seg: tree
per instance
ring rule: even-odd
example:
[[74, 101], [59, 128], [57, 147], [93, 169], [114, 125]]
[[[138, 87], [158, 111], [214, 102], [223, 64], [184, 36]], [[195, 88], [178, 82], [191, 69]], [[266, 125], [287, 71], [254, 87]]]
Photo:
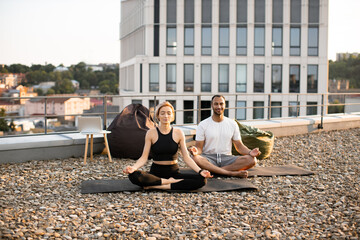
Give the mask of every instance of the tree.
[[329, 79], [345, 79], [350, 81], [350, 88], [360, 88], [360, 56], [356, 58], [354, 58], [344, 59], [340, 61], [329, 61]]
[[74, 93], [75, 91], [75, 90], [70, 79], [66, 79], [66, 78], [59, 81], [56, 81], [56, 83], [54, 89], [57, 94], [61, 94]]
[[[0, 131], [8, 132], [10, 129], [10, 127], [9, 127], [6, 119], [2, 118], [0, 118]], [[0, 111], [0, 117], [5, 117], [6, 115], [5, 109], [1, 108]]]

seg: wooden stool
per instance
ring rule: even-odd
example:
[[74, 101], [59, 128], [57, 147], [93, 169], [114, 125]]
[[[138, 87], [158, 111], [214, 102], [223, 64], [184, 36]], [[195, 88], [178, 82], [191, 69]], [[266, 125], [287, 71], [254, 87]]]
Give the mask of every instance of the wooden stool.
[[108, 157], [110, 162], [112, 162], [109, 146], [108, 147], [107, 134], [112, 132], [111, 131], [103, 130], [102, 129], [102, 121], [101, 117], [95, 117], [79, 117], [78, 120], [78, 126], [79, 130], [82, 134], [86, 134], [85, 152], [84, 155], [84, 164], [86, 164], [87, 154], [88, 151], [89, 135], [91, 139], [90, 142], [90, 159], [93, 160], [93, 135], [96, 134], [103, 134], [105, 145], [107, 152]]
[[[84, 155], [84, 164], [86, 164], [87, 155], [88, 151], [89, 136], [90, 134], [90, 160], [93, 160], [93, 137], [94, 133], [84, 133], [82, 134], [86, 134], [85, 152]], [[98, 133], [102, 133], [104, 138], [105, 145], [107, 152], [108, 157], [110, 162], [112, 162], [112, 160], [109, 147], [108, 145], [107, 136], [108, 133], [111, 133], [111, 131], [102, 130], [101, 132], [95, 132]]]

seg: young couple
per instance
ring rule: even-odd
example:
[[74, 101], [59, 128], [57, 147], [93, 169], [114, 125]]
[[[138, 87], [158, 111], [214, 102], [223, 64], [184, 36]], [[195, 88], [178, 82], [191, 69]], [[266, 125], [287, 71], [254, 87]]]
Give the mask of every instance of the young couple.
[[[225, 98], [219, 94], [212, 97], [211, 104], [213, 111], [213, 115], [204, 120], [198, 125], [196, 133], [196, 146], [189, 148], [190, 156], [186, 148], [184, 133], [179, 129], [171, 128], [170, 123], [175, 119], [175, 114], [173, 106], [168, 102], [164, 102], [158, 105], [154, 116], [159, 120], [159, 127], [148, 130], [145, 139], [145, 143], [142, 155], [133, 166], [127, 166], [123, 172], [129, 174], [129, 178], [131, 182], [146, 189], [194, 190], [200, 188], [206, 184], [206, 178], [212, 178], [211, 173], [230, 176], [246, 178], [248, 174], [246, 170], [256, 165], [256, 157], [261, 154], [258, 148], [250, 150], [242, 143], [240, 133], [236, 122], [224, 116], [225, 104]], [[186, 164], [199, 174], [183, 174], [179, 171], [177, 150], [180, 149], [181, 153]], [[150, 151], [153, 153], [153, 161], [150, 172], [138, 170], [147, 162]], [[233, 144], [241, 156], [235, 156], [231, 155], [232, 145]]]

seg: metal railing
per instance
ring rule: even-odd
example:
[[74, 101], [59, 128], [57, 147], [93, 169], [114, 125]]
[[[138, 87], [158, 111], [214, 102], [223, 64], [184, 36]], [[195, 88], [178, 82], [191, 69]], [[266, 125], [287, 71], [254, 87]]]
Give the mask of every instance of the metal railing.
[[[147, 95], [135, 95], [127, 94], [123, 95], [70, 96], [13, 97], [0, 97], [0, 108], [6, 108], [6, 116], [0, 116], [0, 122], [5, 120], [8, 124], [14, 123], [16, 129], [21, 124], [15, 125], [16, 120], [23, 120], [43, 122], [42, 126], [35, 127], [32, 131], [24, 131], [26, 130], [4, 132], [2, 137], [45, 134], [57, 134], [67, 132], [77, 132], [76, 120], [78, 116], [102, 116], [105, 130], [108, 125], [108, 121], [121, 112], [124, 107], [135, 99], [142, 99], [143, 105], [151, 109], [155, 109], [156, 103], [166, 100], [181, 101], [184, 99], [192, 99], [194, 108], [190, 109], [182, 109], [176, 108], [176, 113], [182, 113], [182, 115], [191, 112], [193, 121], [190, 124], [181, 122], [173, 125], [181, 126], [198, 124], [205, 116], [210, 115], [211, 109], [209, 102], [213, 95], [207, 94], [196, 95], [192, 94], [172, 95], [167, 94]], [[228, 102], [227, 115], [245, 122], [250, 121], [295, 118], [302, 118], [316, 115], [321, 118], [321, 122], [317, 128], [323, 128], [323, 117], [335, 114], [350, 114], [354, 112], [360, 112], [360, 93], [337, 93], [315, 94], [250, 94], [242, 93], [240, 94], [223, 94]], [[77, 113], [66, 113], [62, 114], [50, 109], [49, 106], [55, 108], [54, 102], [64, 98], [69, 99], [89, 99], [90, 104], [89, 107], [94, 106], [100, 109], [98, 112], [84, 111]], [[41, 102], [43, 111], [27, 114], [26, 108], [30, 105], [19, 103], [27, 101], [32, 103]], [[238, 101], [247, 102], [263, 102], [263, 106], [253, 106], [237, 107]], [[253, 113], [253, 117], [237, 118], [237, 113], [241, 110], [246, 113]], [[288, 113], [286, 117], [281, 114], [276, 116], [273, 111], [280, 109], [280, 113], [287, 109]], [[122, 102], [116, 111], [110, 110], [108, 106], [118, 106], [113, 102]], [[97, 103], [93, 106], [90, 99], [98, 99]], [[263, 116], [254, 116], [257, 109]], [[62, 127], [56, 129], [56, 125], [50, 123], [55, 122]], [[294, 110], [294, 113], [289, 116], [289, 109]], [[274, 106], [274, 102], [281, 102], [281, 104]], [[203, 102], [207, 102], [207, 106], [203, 107]], [[346, 102], [347, 98], [355, 101]], [[12, 111], [15, 107], [19, 107], [18, 110]], [[354, 109], [347, 112], [347, 108]], [[283, 106], [283, 102], [288, 103]], [[296, 104], [291, 106], [291, 102]], [[314, 111], [309, 113], [309, 109]]]

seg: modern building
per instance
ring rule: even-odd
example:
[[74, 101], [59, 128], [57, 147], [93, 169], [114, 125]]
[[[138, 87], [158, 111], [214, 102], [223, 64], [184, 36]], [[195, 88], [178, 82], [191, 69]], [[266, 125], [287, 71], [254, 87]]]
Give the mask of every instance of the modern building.
[[349, 52], [345, 53], [337, 53], [336, 56], [336, 61], [346, 60], [347, 59], [352, 58], [356, 58], [360, 56], [360, 53], [355, 53], [357, 52], [352, 53], [348, 53]]
[[[121, 48], [119, 91], [121, 96], [134, 95], [139, 97], [122, 98], [119, 104], [121, 108], [131, 103], [141, 103], [149, 108], [154, 105], [154, 95], [157, 101], [169, 100], [174, 104], [176, 109], [194, 109], [210, 107], [211, 96], [215, 94], [226, 95], [228, 109], [226, 113], [229, 117], [244, 120], [295, 116], [320, 114], [321, 94], [327, 93], [328, 65], [328, 0], [123, 0], [121, 4], [120, 44]], [[194, 111], [177, 112], [176, 124], [196, 122], [200, 119]], [[201, 118], [208, 116], [210, 111], [202, 113]], [[272, 107], [270, 112], [268, 106]]]

